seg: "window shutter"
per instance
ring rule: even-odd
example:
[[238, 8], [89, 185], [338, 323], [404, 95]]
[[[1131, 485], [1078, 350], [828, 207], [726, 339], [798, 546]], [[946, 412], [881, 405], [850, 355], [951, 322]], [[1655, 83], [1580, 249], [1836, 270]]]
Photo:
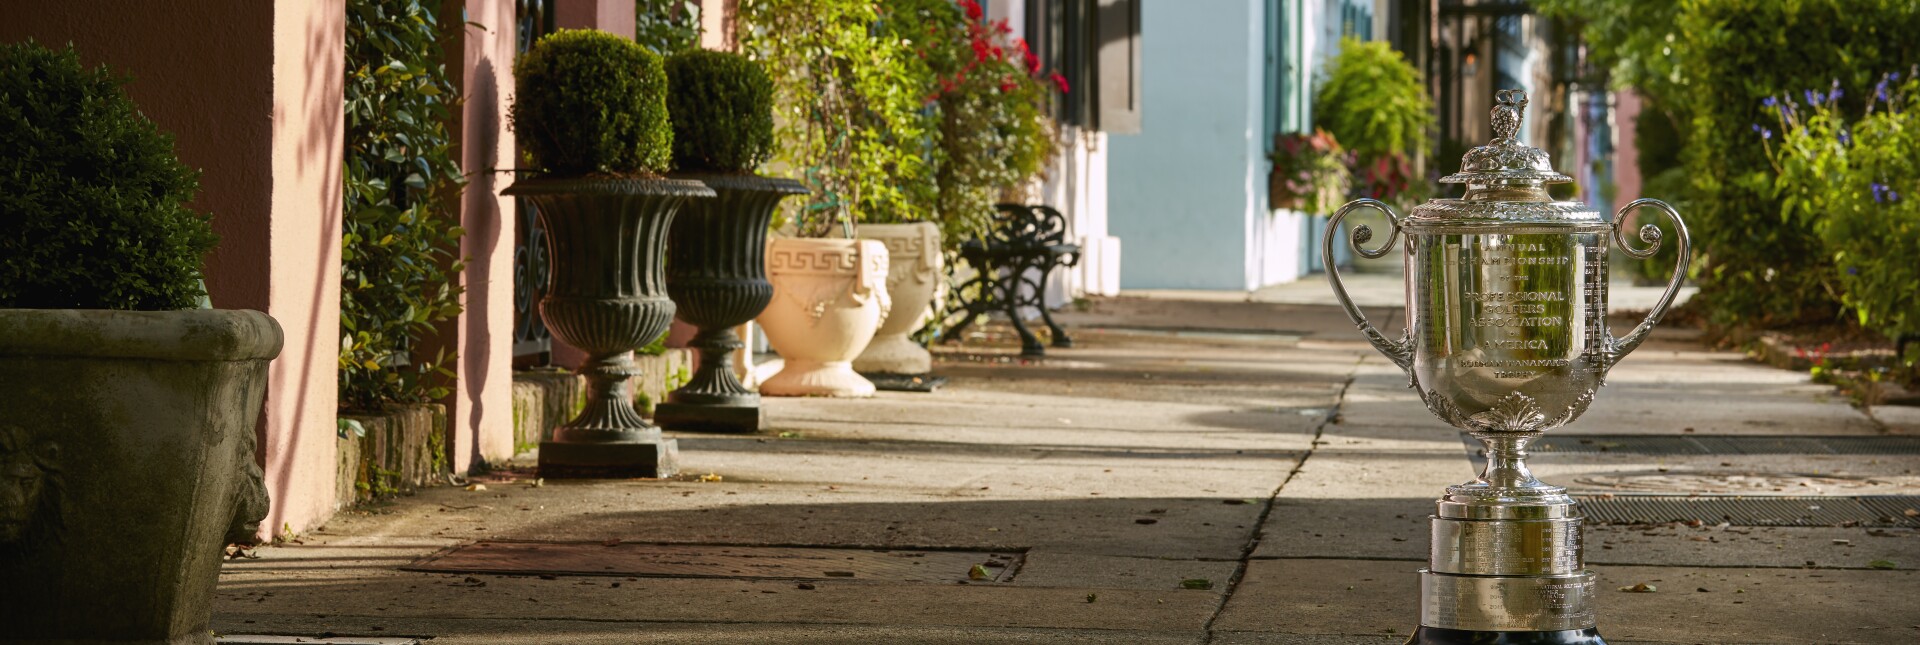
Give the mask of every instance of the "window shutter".
[[1093, 81], [1087, 89], [1094, 104], [1094, 128], [1113, 134], [1138, 134], [1141, 130], [1141, 75], [1140, 0], [1097, 0], [1094, 15], [1092, 70]]

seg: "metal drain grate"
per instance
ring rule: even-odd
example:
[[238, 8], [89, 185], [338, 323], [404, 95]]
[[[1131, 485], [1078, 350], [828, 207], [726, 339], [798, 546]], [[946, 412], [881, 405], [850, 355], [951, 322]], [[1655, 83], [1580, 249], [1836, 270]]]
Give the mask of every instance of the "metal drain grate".
[[[1529, 446], [1529, 451], [1535, 453], [1619, 453], [1664, 455], [1920, 455], [1920, 436], [1836, 436], [1832, 437], [1778, 436], [1565, 435], [1547, 435]], [[1479, 441], [1463, 433], [1462, 437], [1472, 451], [1482, 447]]]
[[560, 575], [759, 579], [851, 579], [943, 583], [966, 582], [996, 582], [1010, 578], [1024, 558], [1019, 552], [958, 551], [650, 544], [621, 542], [581, 543], [483, 541], [442, 551], [401, 568], [407, 571], [520, 575]]
[[1615, 495], [1579, 495], [1580, 507], [1590, 522], [1613, 524], [1642, 524], [1695, 521], [1713, 524], [1724, 522], [1739, 526], [1821, 526], [1920, 527], [1920, 517], [1906, 514], [1920, 507], [1920, 496], [1863, 496], [1859, 497]]

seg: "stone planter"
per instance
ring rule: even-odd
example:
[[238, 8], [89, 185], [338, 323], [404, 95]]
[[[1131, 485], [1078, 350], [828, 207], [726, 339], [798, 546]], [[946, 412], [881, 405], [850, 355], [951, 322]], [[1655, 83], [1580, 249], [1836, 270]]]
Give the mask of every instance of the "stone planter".
[[727, 432], [757, 432], [762, 421], [758, 394], [744, 386], [735, 374], [735, 351], [745, 346], [734, 328], [757, 317], [772, 299], [773, 287], [766, 277], [767, 230], [775, 207], [787, 196], [808, 192], [798, 181], [745, 175], [678, 175], [701, 181], [717, 192], [717, 199], [693, 201], [671, 227], [667, 289], [678, 308], [678, 317], [700, 329], [688, 346], [699, 350], [699, 361], [690, 381], [655, 407], [654, 420], [667, 429]]
[[887, 313], [889, 302], [885, 287], [888, 259], [885, 245], [873, 240], [819, 239], [786, 239], [774, 239], [768, 246], [767, 271], [774, 288], [774, 299], [758, 319], [771, 345], [785, 361], [782, 370], [760, 385], [763, 395], [865, 397], [874, 394], [874, 385], [852, 369], [852, 360], [864, 350]]
[[589, 354], [577, 370], [588, 380], [586, 407], [577, 417], [555, 430], [552, 439], [540, 443], [539, 470], [542, 477], [664, 477], [674, 474], [677, 445], [644, 419], [634, 406], [630, 379], [636, 372], [631, 351], [651, 342], [666, 330], [676, 309], [664, 290], [663, 262], [667, 232], [676, 213], [689, 198], [713, 198], [714, 192], [698, 182], [666, 179], [550, 178], [518, 181], [502, 193], [530, 198], [547, 235], [551, 281], [539, 310], [553, 336]]
[[210, 644], [210, 604], [227, 542], [250, 542], [267, 512], [267, 493], [255, 456], [255, 431], [267, 385], [268, 361], [279, 354], [283, 334], [274, 319], [255, 311], [199, 310], [152, 312], [0, 309], [0, 606], [0, 642], [19, 643]]
[[923, 375], [931, 372], [932, 356], [926, 349], [908, 337], [921, 328], [933, 313], [933, 300], [942, 281], [941, 232], [931, 221], [901, 224], [867, 224], [859, 227], [860, 237], [884, 243], [890, 258], [886, 286], [892, 306], [871, 343], [854, 361], [855, 371], [866, 374]]

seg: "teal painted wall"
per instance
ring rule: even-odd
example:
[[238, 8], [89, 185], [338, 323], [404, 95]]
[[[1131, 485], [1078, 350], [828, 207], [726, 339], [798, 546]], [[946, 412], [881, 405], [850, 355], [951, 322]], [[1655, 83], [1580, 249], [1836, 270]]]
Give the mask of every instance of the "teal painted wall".
[[1248, 260], [1256, 217], [1265, 218], [1265, 60], [1265, 14], [1261, 0], [1207, 0], [1198, 2], [1142, 1], [1142, 133], [1109, 136], [1108, 185], [1109, 229], [1125, 243], [1126, 254], [1121, 266], [1121, 287], [1127, 289], [1179, 288], [1244, 290], [1254, 287]]

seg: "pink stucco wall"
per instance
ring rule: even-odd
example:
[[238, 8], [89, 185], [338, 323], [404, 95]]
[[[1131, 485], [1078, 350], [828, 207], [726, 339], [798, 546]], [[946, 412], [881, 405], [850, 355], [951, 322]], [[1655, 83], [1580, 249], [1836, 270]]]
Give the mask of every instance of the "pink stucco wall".
[[460, 88], [465, 101], [461, 117], [462, 162], [469, 181], [462, 198], [463, 254], [468, 265], [462, 279], [465, 290], [464, 312], [451, 327], [441, 330], [458, 354], [458, 381], [454, 394], [447, 398], [451, 464], [457, 469], [469, 469], [485, 462], [502, 463], [514, 454], [512, 405], [513, 257], [515, 234], [515, 200], [498, 195], [512, 180], [504, 170], [514, 166], [514, 143], [505, 118], [513, 90], [512, 67], [516, 49], [516, 23], [513, 0], [464, 0], [467, 21], [455, 59], [448, 68], [460, 71]]
[[222, 242], [204, 264], [214, 306], [264, 310], [282, 325], [287, 343], [272, 367], [260, 432], [272, 511], [262, 531], [306, 530], [333, 512], [340, 221], [340, 157], [342, 130], [343, 0], [269, 3], [250, 0], [203, 0], [187, 3], [160, 3], [137, 0], [103, 0], [92, 2], [28, 2], [0, 4], [0, 41], [31, 39], [57, 46], [72, 42], [89, 64], [105, 64], [135, 79], [127, 90], [149, 118], [174, 135], [181, 160], [203, 171], [196, 207], [211, 213]]

